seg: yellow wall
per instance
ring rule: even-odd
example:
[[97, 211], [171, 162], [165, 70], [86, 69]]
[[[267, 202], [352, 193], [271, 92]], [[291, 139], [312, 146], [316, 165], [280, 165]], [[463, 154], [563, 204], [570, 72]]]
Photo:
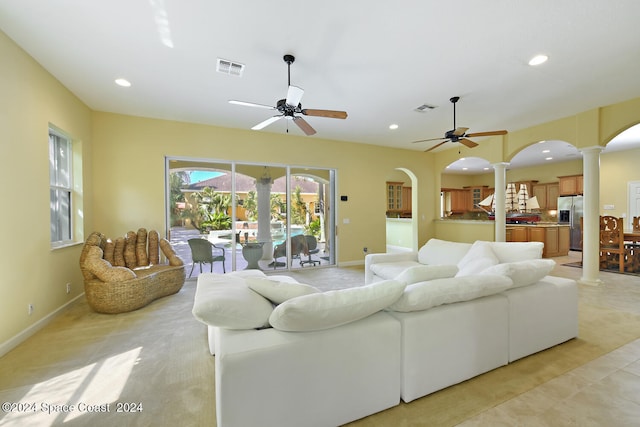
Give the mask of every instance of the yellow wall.
[[[0, 174], [3, 185], [0, 215], [0, 270], [2, 274], [0, 285], [0, 356], [4, 350], [3, 343], [18, 341], [30, 332], [29, 328], [83, 292], [83, 287], [78, 264], [80, 245], [52, 250], [50, 244], [48, 127], [50, 123], [70, 134], [77, 146], [81, 146], [85, 176], [81, 180], [88, 195], [74, 201], [84, 207], [85, 226], [91, 228], [91, 147], [90, 110], [12, 41], [0, 31], [0, 127], [2, 134], [0, 153], [3, 163]], [[66, 283], [72, 283], [72, 293], [66, 294]], [[34, 314], [28, 315], [28, 304], [34, 304]]]
[[[628, 183], [632, 181], [640, 181], [640, 149], [619, 152], [607, 153], [601, 155], [600, 191], [600, 215], [612, 215], [618, 217], [627, 212], [628, 206]], [[614, 210], [604, 210], [603, 205], [614, 205]]]
[[431, 165], [432, 155], [411, 151], [298, 136], [285, 135], [149, 119], [107, 113], [93, 112], [94, 167], [94, 192], [100, 196], [95, 198], [94, 219], [96, 226], [107, 235], [116, 235], [141, 224], [164, 231], [164, 157], [168, 156], [211, 159], [215, 160], [286, 164], [301, 166], [335, 168], [337, 172], [337, 195], [348, 195], [348, 202], [337, 201], [338, 243], [338, 263], [359, 262], [363, 260], [362, 247], [367, 246], [370, 252], [384, 252], [386, 243], [385, 234], [386, 189], [385, 182], [397, 174], [396, 167], [401, 167], [414, 171], [418, 178], [420, 188], [419, 219], [420, 245], [432, 234], [433, 218], [428, 202], [435, 198], [434, 173]]

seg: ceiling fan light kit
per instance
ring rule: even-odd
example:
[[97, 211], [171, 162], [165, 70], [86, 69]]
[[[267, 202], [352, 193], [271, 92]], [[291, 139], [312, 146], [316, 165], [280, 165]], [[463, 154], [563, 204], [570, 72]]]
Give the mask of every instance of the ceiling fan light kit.
[[291, 120], [308, 136], [312, 135], [316, 133], [315, 129], [300, 115], [342, 119], [346, 119], [347, 113], [343, 111], [314, 109], [303, 109], [300, 102], [304, 93], [303, 89], [299, 87], [291, 85], [290, 71], [291, 65], [296, 59], [293, 55], [287, 54], [282, 57], [288, 68], [288, 89], [286, 98], [278, 100], [275, 106], [271, 106], [249, 102], [234, 100], [229, 101], [231, 104], [276, 110], [279, 114], [275, 115], [252, 127], [253, 130], [260, 130], [277, 121], [283, 118]]
[[474, 148], [479, 144], [467, 138], [472, 137], [478, 137], [500, 135], [508, 134], [506, 130], [489, 131], [472, 133], [466, 133], [469, 128], [465, 127], [456, 127], [456, 103], [460, 100], [460, 96], [455, 96], [449, 99], [453, 106], [453, 129], [445, 132], [445, 136], [442, 138], [433, 138], [414, 141], [411, 143], [418, 143], [432, 141], [442, 140], [442, 141], [426, 150], [426, 152], [433, 150], [447, 142], [458, 142], [469, 148]]

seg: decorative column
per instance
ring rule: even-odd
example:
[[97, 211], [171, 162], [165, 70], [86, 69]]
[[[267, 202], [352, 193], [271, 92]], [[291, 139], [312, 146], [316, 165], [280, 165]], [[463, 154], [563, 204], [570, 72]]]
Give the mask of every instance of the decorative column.
[[599, 278], [599, 208], [599, 193], [600, 189], [599, 182], [600, 172], [599, 155], [604, 147], [598, 146], [581, 149], [583, 157], [583, 175], [584, 185], [583, 212], [583, 264], [582, 269], [583, 275], [579, 282], [584, 284], [597, 286], [603, 282]]
[[494, 184], [495, 188], [494, 192], [495, 204], [495, 242], [502, 242], [506, 241], [506, 210], [505, 206], [506, 200], [505, 194], [506, 182], [506, 167], [510, 164], [503, 162], [492, 164], [494, 171]]
[[271, 237], [271, 211], [270, 198], [272, 183], [271, 178], [264, 177], [256, 180], [257, 201], [258, 213], [258, 222], [257, 241], [263, 244], [263, 253], [262, 258], [267, 260], [272, 258], [273, 250], [273, 245]]

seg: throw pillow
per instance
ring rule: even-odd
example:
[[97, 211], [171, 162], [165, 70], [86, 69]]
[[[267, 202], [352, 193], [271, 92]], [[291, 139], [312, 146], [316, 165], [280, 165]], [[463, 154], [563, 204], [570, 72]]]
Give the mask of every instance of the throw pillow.
[[407, 284], [409, 284], [441, 278], [454, 277], [458, 271], [458, 267], [455, 265], [420, 265], [407, 268], [394, 279]]
[[400, 297], [406, 285], [404, 283], [392, 280], [388, 280], [360, 287], [350, 288], [306, 295], [291, 299], [281, 304], [275, 308], [269, 319], [269, 323], [275, 328], [284, 331], [311, 331], [327, 329], [335, 327], [359, 320], [386, 308]]
[[536, 259], [541, 259], [544, 246], [543, 242], [490, 242], [491, 246], [500, 263], [506, 263]]
[[268, 319], [273, 310], [273, 306], [271, 302], [248, 287], [243, 277], [224, 274], [210, 274], [199, 275], [192, 313], [196, 319], [208, 325], [229, 329], [253, 329], [268, 326]]
[[280, 304], [292, 298], [319, 292], [319, 290], [312, 286], [295, 282], [275, 280], [265, 278], [253, 277], [246, 278], [246, 280], [248, 287], [276, 304]]
[[489, 268], [480, 273], [482, 275], [502, 275], [510, 278], [513, 282], [513, 287], [527, 286], [536, 283], [551, 272], [555, 266], [555, 261], [551, 259], [536, 259], [532, 260], [521, 261], [499, 264]]
[[475, 275], [440, 279], [408, 285], [400, 298], [387, 309], [391, 311], [404, 312], [421, 311], [444, 304], [466, 301], [501, 292], [511, 287], [513, 282], [507, 276], [491, 275]]
[[488, 242], [480, 241], [476, 241], [462, 259], [458, 262], [457, 266], [459, 270], [456, 275], [456, 277], [473, 275], [479, 273], [487, 268], [495, 265], [500, 262], [492, 250]]
[[457, 264], [464, 256], [471, 247], [471, 243], [466, 243], [454, 242], [431, 238], [418, 252], [418, 260], [421, 264], [442, 265], [446, 265]]

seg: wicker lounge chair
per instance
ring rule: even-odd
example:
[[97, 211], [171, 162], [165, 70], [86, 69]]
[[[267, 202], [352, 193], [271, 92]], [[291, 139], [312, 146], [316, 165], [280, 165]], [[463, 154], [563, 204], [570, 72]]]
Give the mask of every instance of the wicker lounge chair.
[[[86, 239], [80, 258], [80, 265], [84, 278], [85, 295], [91, 308], [97, 312], [113, 314], [132, 311], [145, 306], [156, 299], [176, 293], [182, 288], [185, 280], [185, 269], [183, 261], [176, 254], [167, 239], [160, 239], [157, 232], [152, 230], [147, 234], [146, 229], [142, 228], [137, 232], [130, 231], [125, 237], [117, 238], [114, 242], [106, 238], [102, 233], [94, 232]], [[160, 264], [160, 251], [168, 262]]]

